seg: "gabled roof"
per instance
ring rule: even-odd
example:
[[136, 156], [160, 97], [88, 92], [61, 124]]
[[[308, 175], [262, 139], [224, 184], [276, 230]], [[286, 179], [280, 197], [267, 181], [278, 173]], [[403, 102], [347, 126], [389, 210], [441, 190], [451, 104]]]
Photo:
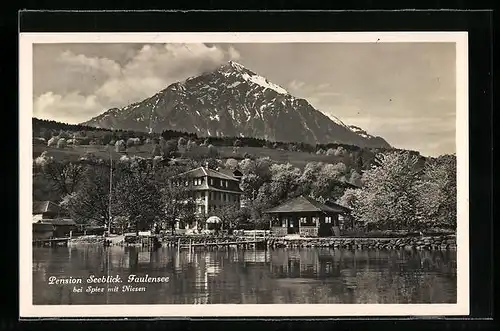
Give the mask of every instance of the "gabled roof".
[[58, 213], [63, 211], [63, 208], [56, 204], [50, 201], [34, 201], [33, 204], [33, 214], [40, 214], [48, 212]]
[[285, 202], [280, 205], [266, 211], [266, 213], [285, 213], [308, 212], [318, 212], [335, 213], [339, 213], [343, 211], [337, 208], [330, 207], [315, 200], [309, 197], [304, 196], [300, 196], [289, 200]]
[[178, 177], [199, 177], [208, 176], [210, 177], [223, 179], [227, 180], [238, 181], [238, 179], [236, 178], [226, 174], [209, 168], [203, 167], [199, 167], [189, 171], [173, 176], [173, 178]]

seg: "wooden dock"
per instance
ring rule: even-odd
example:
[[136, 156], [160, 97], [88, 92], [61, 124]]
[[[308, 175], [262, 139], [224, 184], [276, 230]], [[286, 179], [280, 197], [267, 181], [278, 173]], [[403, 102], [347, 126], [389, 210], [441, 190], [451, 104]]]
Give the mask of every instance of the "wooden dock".
[[67, 246], [70, 239], [71, 238], [65, 237], [67, 238], [53, 238], [37, 239], [33, 239], [33, 245], [40, 246]]
[[265, 246], [268, 240], [262, 239], [256, 240], [234, 241], [223, 241], [217, 242], [219, 241], [212, 242], [194, 243], [190, 242], [189, 244], [184, 244], [178, 245], [179, 248], [188, 249], [193, 249], [197, 247], [225, 247], [234, 246], [238, 247], [247, 248], [251, 246], [255, 247], [260, 246]]

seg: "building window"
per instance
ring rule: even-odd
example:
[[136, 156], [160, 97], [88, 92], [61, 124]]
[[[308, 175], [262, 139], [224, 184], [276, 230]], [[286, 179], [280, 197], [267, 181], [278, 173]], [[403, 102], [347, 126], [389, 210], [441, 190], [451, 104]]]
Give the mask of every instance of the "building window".
[[187, 179], [184, 184], [186, 187], [189, 185], [189, 181]]
[[300, 224], [307, 224], [307, 218], [305, 217], [300, 217]]
[[195, 178], [194, 181], [194, 185], [196, 186], [200, 186], [202, 183], [202, 178]]
[[214, 181], [213, 178], [210, 178], [210, 185], [214, 186], [212, 185], [214, 185]]
[[228, 188], [228, 182], [226, 179], [225, 183], [225, 187]]
[[316, 226], [320, 225], [319, 224], [319, 217], [312, 217], [313, 224]]
[[287, 220], [288, 219], [284, 218], [282, 220], [282, 227], [287, 227]]
[[223, 180], [221, 178], [220, 183], [221, 188], [223, 185]]
[[325, 217], [325, 223], [327, 224], [331, 224], [331, 217]]

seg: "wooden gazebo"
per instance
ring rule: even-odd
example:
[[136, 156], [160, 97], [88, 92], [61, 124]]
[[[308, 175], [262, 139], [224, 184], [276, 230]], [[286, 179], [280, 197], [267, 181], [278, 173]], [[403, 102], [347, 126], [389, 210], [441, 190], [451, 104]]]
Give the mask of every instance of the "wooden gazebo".
[[272, 235], [283, 236], [293, 234], [298, 234], [304, 237], [316, 237], [340, 235], [339, 228], [339, 215], [346, 215], [349, 209], [333, 203], [323, 204], [309, 197], [303, 196], [298, 196], [264, 212], [271, 216], [270, 226]]

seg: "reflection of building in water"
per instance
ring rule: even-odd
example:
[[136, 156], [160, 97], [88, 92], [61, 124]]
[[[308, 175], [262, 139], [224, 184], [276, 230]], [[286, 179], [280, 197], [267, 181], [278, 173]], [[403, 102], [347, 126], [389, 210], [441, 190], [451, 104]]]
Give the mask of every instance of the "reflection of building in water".
[[271, 271], [281, 277], [292, 278], [296, 277], [303, 278], [316, 278], [319, 270], [319, 262], [317, 250], [285, 250], [287, 251], [282, 251], [278, 254], [274, 255], [271, 260]]
[[267, 250], [265, 251], [260, 251], [255, 250], [251, 251], [244, 251], [243, 256], [244, 262], [251, 263], [266, 263], [270, 261], [271, 257], [271, 252]]
[[291, 278], [295, 277], [302, 278], [320, 279], [332, 277], [337, 277], [341, 276], [341, 272], [345, 270], [355, 275], [356, 271], [355, 265], [353, 264], [354, 256], [351, 252], [344, 252], [331, 250], [311, 249], [299, 249], [295, 250], [285, 250], [273, 253], [270, 260], [270, 271], [278, 277]]
[[207, 254], [205, 257], [205, 274], [208, 276], [215, 276], [220, 273], [221, 270], [220, 263], [212, 258], [211, 254]]

